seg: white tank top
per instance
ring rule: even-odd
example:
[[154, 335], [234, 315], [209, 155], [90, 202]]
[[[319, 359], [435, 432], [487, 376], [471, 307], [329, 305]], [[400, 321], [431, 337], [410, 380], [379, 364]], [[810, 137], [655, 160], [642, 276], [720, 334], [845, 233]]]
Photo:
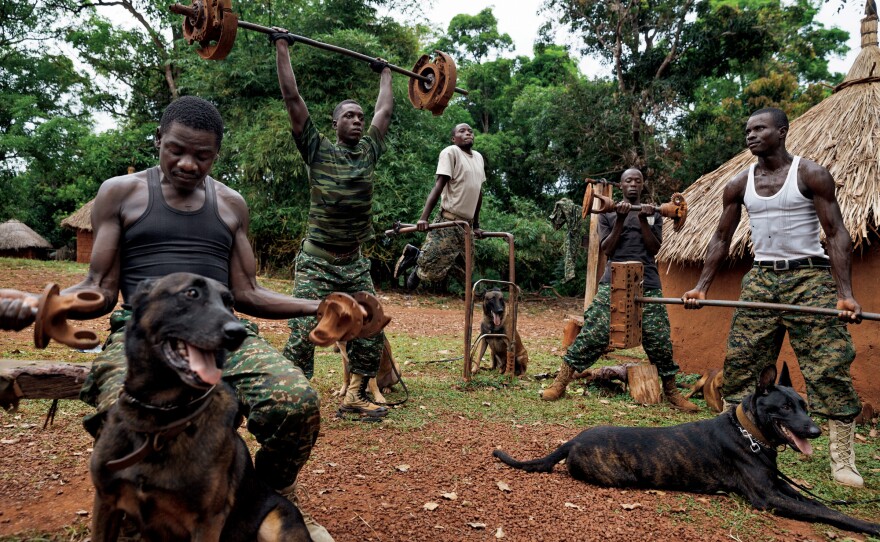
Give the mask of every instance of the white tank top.
[[820, 243], [820, 224], [812, 200], [803, 196], [798, 187], [798, 169], [800, 157], [795, 155], [784, 184], [776, 194], [766, 197], [758, 195], [755, 189], [754, 172], [756, 164], [750, 166], [747, 185], [744, 197], [744, 203], [750, 219], [752, 242], [756, 261], [797, 259], [807, 257], [825, 257], [825, 253]]

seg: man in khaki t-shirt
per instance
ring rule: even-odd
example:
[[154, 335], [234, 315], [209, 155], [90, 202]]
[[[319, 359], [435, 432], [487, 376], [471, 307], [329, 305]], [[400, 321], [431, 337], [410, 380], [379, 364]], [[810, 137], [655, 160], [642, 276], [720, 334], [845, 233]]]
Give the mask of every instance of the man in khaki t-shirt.
[[[452, 144], [441, 152], [438, 162], [435, 184], [428, 197], [417, 225], [418, 231], [427, 231], [428, 219], [439, 198], [442, 205], [435, 222], [464, 220], [470, 223], [476, 238], [482, 233], [479, 227], [479, 213], [482, 201], [481, 187], [486, 178], [482, 154], [472, 150], [474, 137], [472, 128], [466, 122], [455, 126], [452, 132]], [[460, 227], [436, 229], [429, 231], [421, 250], [411, 244], [406, 246], [395, 267], [394, 277], [398, 278], [415, 265], [414, 269], [407, 275], [405, 283], [407, 289], [414, 290], [421, 280], [440, 281], [446, 276], [459, 254], [464, 255], [464, 230]]]

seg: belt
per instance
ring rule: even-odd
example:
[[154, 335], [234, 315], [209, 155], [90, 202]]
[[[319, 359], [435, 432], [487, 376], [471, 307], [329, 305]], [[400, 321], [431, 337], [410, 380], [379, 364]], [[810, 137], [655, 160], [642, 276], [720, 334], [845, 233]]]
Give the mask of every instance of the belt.
[[771, 260], [755, 261], [753, 266], [761, 268], [769, 268], [778, 271], [792, 270], [800, 268], [830, 268], [831, 264], [829, 259], [824, 257], [808, 257], [804, 258], [787, 260]]
[[467, 219], [444, 209], [440, 213], [441, 217], [445, 218], [448, 220], [457, 221], [459, 220], [468, 222], [470, 225], [474, 219]]
[[315, 244], [309, 240], [304, 240], [302, 247], [303, 252], [312, 256], [323, 259], [333, 265], [344, 265], [352, 263], [356, 261], [360, 258], [360, 245], [353, 250], [345, 253], [339, 253], [328, 250]]

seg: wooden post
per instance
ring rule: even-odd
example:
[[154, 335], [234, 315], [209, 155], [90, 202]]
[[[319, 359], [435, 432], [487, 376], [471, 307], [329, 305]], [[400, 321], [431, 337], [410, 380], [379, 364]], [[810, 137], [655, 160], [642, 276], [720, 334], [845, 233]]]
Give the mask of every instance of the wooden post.
[[630, 394], [635, 402], [642, 404], [659, 404], [661, 401], [661, 392], [657, 368], [653, 364], [647, 363], [640, 363], [627, 367], [627, 378]]
[[[604, 271], [605, 265], [607, 258], [600, 248], [599, 227], [599, 214], [590, 214], [589, 237], [589, 242], [586, 269], [586, 282], [584, 304], [584, 312], [592, 301], [597, 290], [599, 281]], [[596, 194], [612, 197], [613, 186], [609, 184], [597, 184], [594, 189]]]

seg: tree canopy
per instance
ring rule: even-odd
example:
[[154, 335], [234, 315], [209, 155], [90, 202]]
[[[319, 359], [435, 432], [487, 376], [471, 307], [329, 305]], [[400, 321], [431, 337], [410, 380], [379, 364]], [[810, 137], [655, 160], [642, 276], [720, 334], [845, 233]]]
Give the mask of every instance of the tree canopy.
[[[750, 110], [770, 105], [781, 107], [794, 118], [822, 99], [843, 74], [829, 73], [828, 58], [845, 52], [846, 31], [825, 28], [815, 19], [822, 0], [545, 0], [543, 31], [530, 56], [511, 57], [512, 39], [500, 31], [492, 9], [454, 16], [445, 30], [380, 15], [379, 8], [409, 12], [418, 8], [397, 0], [276, 0], [234, 3], [242, 19], [346, 47], [408, 68], [418, 56], [439, 49], [451, 53], [458, 63], [458, 85], [469, 89], [467, 97], [456, 96], [441, 118], [409, 107], [406, 77], [394, 75], [395, 109], [388, 138], [389, 150], [378, 167], [373, 220], [378, 233], [398, 222], [415, 222], [432, 186], [438, 152], [450, 142], [450, 128], [465, 121], [478, 131], [475, 146], [486, 158], [488, 175], [481, 224], [486, 229], [512, 232], [516, 237], [517, 281], [528, 290], [551, 284], [564, 294], [582, 292], [583, 278], [563, 284], [562, 248], [564, 232], [554, 231], [548, 219], [555, 201], [566, 196], [580, 202], [584, 176], [616, 179], [628, 167], [642, 167], [650, 187], [649, 198], [658, 203], [742, 149], [742, 126]], [[94, 197], [101, 182], [127, 171], [156, 165], [153, 135], [162, 109], [178, 95], [199, 95], [218, 105], [226, 124], [226, 136], [213, 175], [244, 195], [252, 215], [250, 236], [262, 270], [289, 273], [305, 232], [309, 198], [306, 168], [294, 146], [277, 83], [273, 51], [264, 35], [242, 29], [227, 60], [203, 61], [183, 38], [179, 17], [168, 12], [166, 0], [0, 0], [0, 191], [0, 220], [19, 218], [57, 245], [72, 242], [71, 233], [59, 228], [60, 220]], [[292, 49], [292, 60], [304, 99], [319, 130], [330, 133], [330, 113], [337, 102], [354, 97], [370, 116], [379, 81], [364, 63], [297, 43]], [[479, 277], [506, 278], [506, 244], [489, 240], [477, 243], [476, 270]], [[400, 248], [412, 239], [378, 237], [364, 249], [373, 260], [377, 280], [387, 279]], [[598, 57], [612, 69], [610, 78], [589, 78], [578, 69], [579, 55]], [[121, 6], [131, 23], [121, 26], [105, 16], [107, 5]], [[578, 37], [574, 49], [550, 39], [555, 27]], [[115, 128], [98, 132], [99, 120], [110, 115]]]

